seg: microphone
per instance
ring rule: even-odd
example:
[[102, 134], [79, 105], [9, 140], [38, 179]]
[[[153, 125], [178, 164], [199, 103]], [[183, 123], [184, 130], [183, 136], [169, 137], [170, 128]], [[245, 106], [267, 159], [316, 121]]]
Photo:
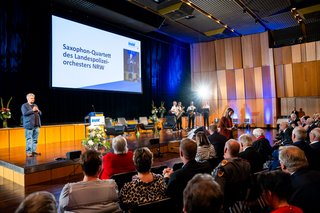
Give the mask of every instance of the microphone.
[[93, 104], [92, 107], [94, 112], [95, 112], [95, 108]]

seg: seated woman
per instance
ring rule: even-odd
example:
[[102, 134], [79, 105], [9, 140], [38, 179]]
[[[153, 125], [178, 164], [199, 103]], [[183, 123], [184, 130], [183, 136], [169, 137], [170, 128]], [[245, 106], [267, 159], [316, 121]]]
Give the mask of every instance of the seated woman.
[[128, 151], [127, 143], [126, 139], [122, 136], [118, 136], [114, 138], [113, 137], [112, 146], [113, 152], [114, 153], [110, 152], [103, 156], [103, 164], [102, 171], [99, 177], [101, 179], [107, 179], [111, 178], [112, 175], [131, 171], [135, 171], [135, 167], [133, 161], [133, 153], [132, 151]]
[[257, 139], [252, 143], [252, 147], [254, 147], [256, 151], [260, 153], [264, 158], [264, 162], [265, 162], [271, 158], [272, 150], [272, 148], [270, 144], [268, 139], [264, 137], [264, 130], [260, 128], [257, 128], [253, 130], [253, 134]]
[[142, 147], [135, 150], [133, 160], [134, 158], [134, 163], [136, 167], [138, 174], [133, 177], [131, 182], [125, 184], [122, 188], [120, 192], [120, 201], [126, 209], [136, 205], [153, 201], [160, 200], [166, 197], [165, 193], [166, 191], [166, 185], [163, 176], [159, 174], [155, 174], [150, 171], [153, 161], [153, 155], [151, 151], [146, 147]]
[[212, 159], [216, 157], [216, 153], [214, 147], [210, 142], [205, 132], [201, 131], [199, 132], [198, 133], [197, 131], [195, 140], [197, 143], [197, 151], [195, 159], [196, 161], [201, 162], [203, 161]]

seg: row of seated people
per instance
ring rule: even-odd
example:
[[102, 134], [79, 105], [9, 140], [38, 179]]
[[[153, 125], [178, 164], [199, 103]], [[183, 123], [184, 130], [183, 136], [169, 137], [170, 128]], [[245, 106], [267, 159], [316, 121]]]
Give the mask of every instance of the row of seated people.
[[[100, 155], [97, 151], [89, 150], [81, 155], [81, 164], [84, 174], [83, 181], [66, 184], [62, 189], [59, 200], [59, 211], [64, 212], [121, 212], [121, 207], [126, 206], [125, 209], [135, 204], [164, 199], [168, 196], [171, 197], [172, 202], [163, 207], [169, 212], [271, 212], [291, 212], [295, 213], [306, 212], [319, 212], [320, 208], [317, 204], [317, 200], [320, 193], [320, 172], [308, 170], [308, 162], [302, 150], [295, 146], [285, 146], [280, 149], [279, 157], [282, 171], [261, 172], [250, 175], [250, 165], [246, 160], [236, 157], [241, 146], [237, 141], [232, 139], [225, 143], [225, 158], [212, 172], [207, 162], [200, 163], [195, 160], [197, 147], [194, 140], [186, 138], [181, 141], [180, 150], [180, 156], [183, 162], [183, 167], [175, 171], [167, 168], [163, 171], [163, 175], [151, 173], [150, 169], [152, 164], [152, 154], [148, 148], [144, 147], [137, 149], [134, 154], [134, 161], [137, 171], [131, 182], [126, 183], [119, 191], [116, 183], [113, 179], [102, 180], [98, 178], [102, 162]], [[33, 208], [34, 212], [58, 212], [54, 207], [56, 203], [53, 196], [47, 193], [38, 193], [29, 195], [21, 204], [15, 212], [33, 212], [26, 209]], [[251, 205], [247, 196], [248, 189], [253, 189], [253, 184], [257, 184], [258, 197], [261, 201], [258, 206]], [[37, 207], [46, 211], [34, 210]]]

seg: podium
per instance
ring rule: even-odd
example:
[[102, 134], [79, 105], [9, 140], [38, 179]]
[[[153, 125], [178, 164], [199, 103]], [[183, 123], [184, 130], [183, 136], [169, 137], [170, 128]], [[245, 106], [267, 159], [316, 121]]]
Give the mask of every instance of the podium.
[[84, 122], [85, 124], [89, 123], [89, 125], [98, 126], [103, 125], [103, 126], [105, 125], [105, 121], [104, 117], [103, 112], [90, 112], [86, 117], [85, 115]]

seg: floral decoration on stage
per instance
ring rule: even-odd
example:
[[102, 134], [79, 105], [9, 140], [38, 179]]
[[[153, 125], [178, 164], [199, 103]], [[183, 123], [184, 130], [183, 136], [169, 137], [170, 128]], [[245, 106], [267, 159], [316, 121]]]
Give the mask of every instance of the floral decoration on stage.
[[96, 126], [90, 125], [88, 128], [88, 135], [82, 142], [83, 145], [88, 149], [102, 150], [105, 149], [109, 150], [110, 148], [110, 144], [106, 139], [106, 134], [103, 127], [101, 126]]
[[161, 105], [158, 109], [155, 105], [153, 100], [151, 106], [152, 106], [151, 113], [152, 114], [149, 118], [152, 122], [153, 124], [154, 122], [154, 134], [159, 134], [159, 131], [160, 127], [159, 129], [158, 124], [160, 121], [158, 115], [159, 112], [161, 118], [162, 118], [165, 112], [164, 102], [161, 102]]
[[7, 120], [11, 118], [11, 112], [9, 106], [12, 99], [12, 96], [7, 103], [6, 107], [4, 107], [3, 98], [0, 98], [1, 104], [0, 115], [0, 119], [3, 120], [3, 128], [7, 128], [8, 127], [7, 124]]

